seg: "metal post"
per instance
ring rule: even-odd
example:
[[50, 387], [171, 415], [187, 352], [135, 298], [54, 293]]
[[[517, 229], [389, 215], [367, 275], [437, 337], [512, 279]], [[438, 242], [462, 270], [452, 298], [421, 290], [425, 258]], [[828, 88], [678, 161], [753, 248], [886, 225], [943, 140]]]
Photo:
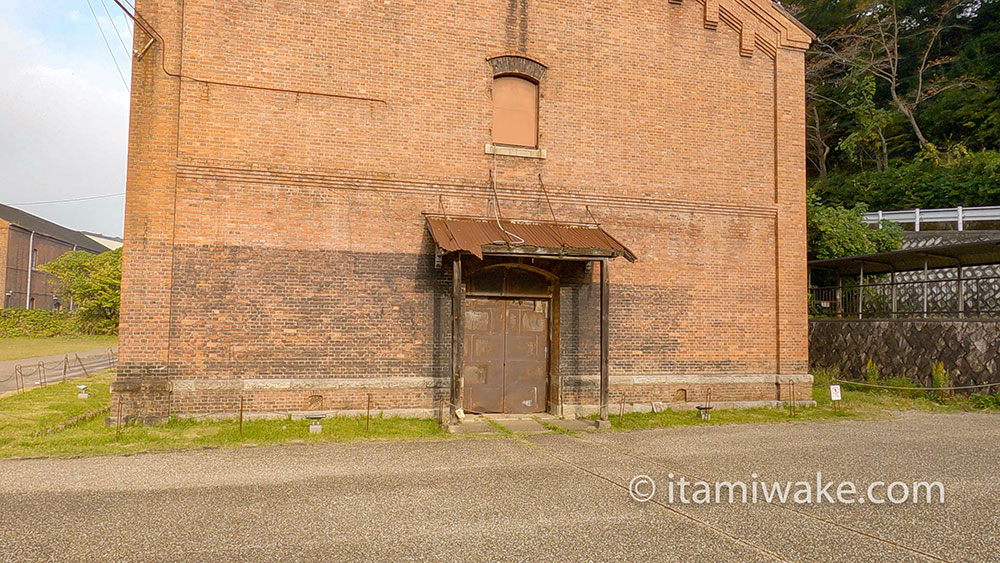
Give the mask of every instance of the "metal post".
[[77, 353], [75, 356], [78, 362], [86, 377], [89, 377], [89, 374], [84, 364]]
[[925, 319], [928, 315], [928, 278], [929, 274], [928, 267], [928, 262], [925, 257], [924, 266], [924, 276], [922, 285], [923, 291], [923, 316]]
[[964, 299], [964, 290], [963, 267], [960, 263], [957, 268], [957, 277], [958, 289], [957, 293], [958, 299], [958, 317], [963, 319], [965, 306]]
[[914, 226], [915, 232], [920, 232], [920, 209], [916, 207], [914, 215]]
[[897, 282], [896, 273], [894, 269], [891, 273], [891, 318], [895, 319], [897, 315]]
[[838, 318], [843, 318], [844, 310], [843, 301], [842, 282], [842, 278], [838, 272], [837, 279], [836, 299], [837, 303], [837, 314]]
[[453, 261], [452, 313], [452, 375], [450, 410], [452, 423], [457, 421], [456, 411], [461, 404], [464, 384], [462, 370], [463, 318], [462, 306], [463, 302], [461, 254], [457, 253]]
[[35, 264], [34, 263], [33, 240], [34, 242], [35, 232], [31, 231], [29, 238], [28, 259], [29, 260], [27, 275], [26, 299], [25, 306], [26, 309], [31, 309], [32, 275]]
[[982, 314], [981, 307], [982, 302], [981, 293], [980, 278], [976, 278], [975, 285], [976, 301], [976, 305], [977, 317], [981, 318]]
[[600, 294], [600, 342], [601, 352], [600, 367], [601, 371], [600, 378], [600, 418], [603, 422], [608, 420], [609, 361], [609, 260], [605, 258], [600, 261], [601, 265], [600, 272], [601, 277]]
[[864, 270], [863, 263], [860, 267], [859, 279], [858, 298], [858, 318], [861, 319], [863, 318], [863, 302], [864, 280]]
[[964, 231], [964, 211], [962, 206], [957, 206], [957, 217], [958, 215], [957, 224], [957, 228], [959, 232]]
[[878, 212], [878, 219], [879, 223], [878, 225], [878, 229], [882, 229], [883, 227], [882, 222], [883, 224], [884, 217], [884, 213], [881, 209]]

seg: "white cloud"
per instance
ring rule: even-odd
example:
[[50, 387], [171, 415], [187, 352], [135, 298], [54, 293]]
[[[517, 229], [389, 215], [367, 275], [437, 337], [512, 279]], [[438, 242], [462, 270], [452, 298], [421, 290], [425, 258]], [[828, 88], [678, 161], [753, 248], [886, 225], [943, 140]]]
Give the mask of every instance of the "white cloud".
[[[47, 44], [44, 36], [29, 29], [16, 29], [0, 20], [0, 92], [0, 203], [44, 201], [124, 192], [126, 165], [129, 97], [106, 51], [104, 60], [97, 60]], [[73, 228], [104, 232], [113, 235], [121, 235], [124, 197], [75, 203], [23, 207], [27, 211]]]

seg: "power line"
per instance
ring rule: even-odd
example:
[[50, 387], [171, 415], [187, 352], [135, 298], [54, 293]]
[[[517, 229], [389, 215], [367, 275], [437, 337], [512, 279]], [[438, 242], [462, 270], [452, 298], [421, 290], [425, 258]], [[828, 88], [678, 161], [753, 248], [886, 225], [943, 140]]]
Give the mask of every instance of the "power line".
[[111, 56], [120, 77], [127, 91], [130, 92], [129, 85], [125, 79], [118, 62], [115, 56], [108, 40], [98, 19], [90, 0], [86, 0], [96, 24]]
[[28, 206], [35, 205], [54, 204], [101, 199], [124, 196], [125, 192], [120, 193], [110, 194], [95, 196], [91, 196], [76, 198], [57, 200], [19, 203], [11, 203], [6, 205], [13, 206]]
[[131, 50], [126, 45], [114, 21], [114, 19], [111, 15], [104, 0], [100, 0], [103, 8], [109, 19], [109, 21], [125, 52], [127, 58], [131, 58]]

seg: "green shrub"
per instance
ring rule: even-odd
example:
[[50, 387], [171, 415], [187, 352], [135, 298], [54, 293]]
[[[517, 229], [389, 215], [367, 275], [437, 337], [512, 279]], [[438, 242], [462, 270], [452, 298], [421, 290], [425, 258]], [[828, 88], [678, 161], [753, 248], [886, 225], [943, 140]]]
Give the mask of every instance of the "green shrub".
[[862, 202], [873, 209], [897, 209], [995, 205], [1000, 198], [1000, 151], [988, 151], [972, 152], [954, 151], [937, 158], [917, 158], [882, 171], [830, 174], [827, 178], [814, 180], [811, 187], [827, 205], [850, 207]]
[[[938, 362], [932, 366], [931, 380], [933, 388], [945, 388], [951, 386], [950, 374], [948, 372], [944, 367], [943, 362]], [[936, 389], [933, 393], [934, 397], [939, 399], [951, 396], [954, 393], [950, 390], [938, 391]]]
[[879, 373], [878, 366], [870, 358], [866, 364], [865, 373], [865, 379], [866, 383], [874, 385], [879, 383]]
[[973, 408], [980, 409], [1000, 409], [1000, 392], [996, 392], [992, 394], [977, 393], [970, 396], [969, 401]]
[[89, 334], [116, 334], [119, 316], [122, 254], [120, 249], [96, 255], [81, 251], [69, 252], [39, 268], [55, 276], [56, 293], [66, 301], [74, 301], [77, 307], [77, 314], [80, 331]]
[[838, 205], [826, 205], [815, 193], [811, 192], [807, 195], [807, 241], [809, 257], [825, 259], [897, 250], [900, 246], [902, 238], [902, 228], [898, 224], [884, 221], [880, 228], [873, 228], [863, 222], [863, 216], [867, 209], [866, 205], [858, 204], [851, 208]]
[[883, 377], [879, 383], [889, 387], [909, 387], [918, 389], [887, 389], [882, 391], [905, 397], [912, 398], [927, 398], [927, 392], [918, 388], [924, 387], [920, 383], [907, 377]]
[[0, 338], [25, 337], [48, 337], [74, 334], [79, 331], [77, 316], [69, 312], [61, 311], [14, 309], [0, 309]]

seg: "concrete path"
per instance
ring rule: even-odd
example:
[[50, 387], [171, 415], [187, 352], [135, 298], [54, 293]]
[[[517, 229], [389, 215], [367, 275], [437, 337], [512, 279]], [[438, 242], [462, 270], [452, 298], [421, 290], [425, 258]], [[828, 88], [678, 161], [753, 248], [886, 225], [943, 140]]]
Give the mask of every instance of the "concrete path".
[[[970, 413], [942, 415], [910, 413], [889, 421], [691, 427], [629, 433], [540, 434], [514, 437], [475, 437], [426, 442], [379, 442], [252, 448], [80, 459], [0, 461], [0, 560], [139, 560], [414, 559], [449, 560], [806, 560], [996, 560], [1000, 530], [1000, 415]], [[825, 480], [880, 481], [940, 480], [946, 487], [946, 504], [860, 505], [683, 505], [667, 503], [665, 490], [670, 474], [696, 479], [751, 481], [751, 472], [766, 480], [812, 481], [819, 470]], [[658, 480], [660, 488], [654, 502], [638, 503], [627, 494], [628, 483], [640, 473]]]
[[[76, 360], [76, 354], [82, 359], [87, 372], [92, 372], [108, 368], [107, 347], [94, 350], [64, 354], [5, 361], [0, 361], [0, 394], [16, 390], [16, 384], [13, 376], [15, 368], [19, 365], [23, 366], [25, 388], [29, 389], [39, 386], [35, 383], [40, 381], [37, 366], [40, 362], [47, 364], [46, 374], [48, 382], [62, 381], [62, 362], [67, 355], [70, 361], [67, 371], [67, 379], [83, 376], [85, 372]], [[110, 348], [117, 353], [118, 347]]]

